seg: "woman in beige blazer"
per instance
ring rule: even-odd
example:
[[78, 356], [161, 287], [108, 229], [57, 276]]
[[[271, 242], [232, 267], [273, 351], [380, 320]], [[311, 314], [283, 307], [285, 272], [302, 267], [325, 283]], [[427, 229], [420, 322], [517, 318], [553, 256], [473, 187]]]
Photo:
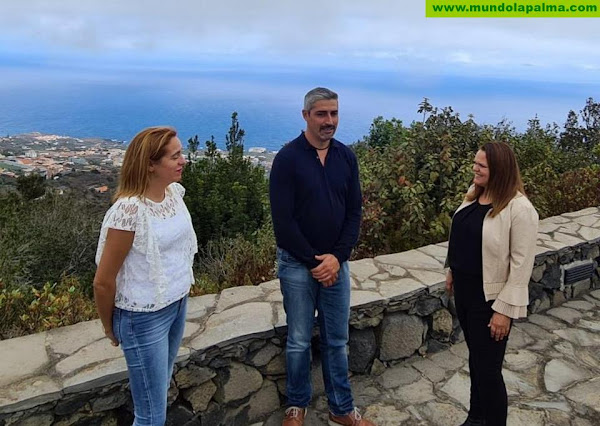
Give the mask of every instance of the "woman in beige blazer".
[[538, 220], [538, 213], [525, 195], [516, 157], [508, 144], [501, 142], [485, 143], [475, 155], [473, 184], [453, 217], [448, 250], [446, 285], [447, 292], [454, 293], [457, 314], [469, 351], [469, 363], [471, 382], [469, 416], [461, 426], [505, 426], [507, 415], [507, 394], [502, 375], [502, 365], [512, 320], [526, 316], [528, 302], [528, 285], [534, 263]]

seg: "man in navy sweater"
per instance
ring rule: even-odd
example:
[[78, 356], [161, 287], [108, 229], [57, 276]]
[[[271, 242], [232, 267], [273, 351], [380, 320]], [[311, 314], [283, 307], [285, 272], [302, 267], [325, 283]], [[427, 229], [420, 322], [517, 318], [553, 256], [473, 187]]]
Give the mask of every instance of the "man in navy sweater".
[[306, 131], [283, 147], [275, 157], [270, 177], [270, 195], [273, 223], [278, 249], [278, 271], [287, 319], [288, 333], [286, 348], [288, 408], [282, 426], [302, 426], [311, 397], [311, 341], [315, 310], [318, 311], [318, 318], [323, 375], [330, 411], [329, 424], [372, 426], [371, 422], [364, 420], [354, 406], [348, 376], [348, 363], [347, 352], [350, 293], [350, 280], [348, 262], [352, 249], [358, 239], [361, 216], [361, 194], [357, 161], [353, 151], [333, 138], [338, 124], [338, 95], [329, 89], [315, 88], [306, 94], [302, 113], [306, 123]]

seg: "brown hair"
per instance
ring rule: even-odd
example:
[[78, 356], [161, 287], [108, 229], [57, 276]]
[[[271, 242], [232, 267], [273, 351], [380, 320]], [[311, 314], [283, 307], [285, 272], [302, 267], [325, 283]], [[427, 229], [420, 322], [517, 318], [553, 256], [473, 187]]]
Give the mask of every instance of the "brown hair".
[[500, 213], [517, 194], [519, 192], [525, 195], [524, 189], [516, 157], [510, 146], [504, 142], [490, 142], [483, 145], [480, 150], [485, 152], [489, 170], [489, 176], [487, 188], [475, 184], [474, 189], [468, 192], [465, 198], [468, 201], [473, 201], [483, 194], [486, 189], [491, 200], [493, 209], [490, 215], [493, 217]]
[[176, 130], [170, 127], [149, 127], [139, 132], [131, 141], [126, 151], [120, 173], [118, 187], [113, 199], [113, 202], [120, 198], [136, 196], [143, 197], [149, 185], [150, 178], [149, 167], [152, 162], [158, 162], [165, 154], [166, 147], [173, 137], [177, 135]]

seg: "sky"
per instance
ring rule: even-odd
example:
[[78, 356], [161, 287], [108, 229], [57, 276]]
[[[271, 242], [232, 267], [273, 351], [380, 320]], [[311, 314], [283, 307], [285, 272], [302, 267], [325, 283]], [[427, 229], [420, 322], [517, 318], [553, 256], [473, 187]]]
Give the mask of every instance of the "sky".
[[48, 62], [80, 58], [84, 62], [118, 66], [152, 65], [165, 68], [197, 63], [212, 63], [216, 66], [229, 63], [249, 63], [263, 66], [300, 64], [307, 67], [351, 67], [412, 71], [416, 74], [460, 73], [466, 75], [542, 78], [552, 81], [565, 78], [565, 72], [574, 73], [568, 76], [580, 82], [599, 81], [600, 55], [597, 43], [600, 38], [600, 26], [596, 18], [516, 19], [438, 19], [424, 17], [424, 1], [382, 0], [367, 2], [360, 0], [306, 0], [301, 2], [222, 0], [175, 0], [167, 2], [154, 0], [59, 0], [3, 0], [0, 4], [0, 46], [4, 57], [11, 61], [39, 58]]
[[[1, 0], [0, 5], [0, 77], [17, 85], [19, 73], [43, 71], [76, 78], [94, 73], [108, 79], [116, 72], [140, 76], [153, 72], [220, 74], [238, 90], [244, 89], [235, 82], [242, 79], [264, 84], [288, 76], [309, 82], [319, 80], [346, 83], [366, 92], [364, 103], [368, 101], [368, 92], [389, 89], [390, 81], [399, 92], [418, 93], [421, 98], [431, 94], [440, 101], [460, 105], [467, 113], [485, 110], [486, 98], [484, 87], [494, 85], [498, 97], [505, 91], [519, 93], [530, 89], [540, 100], [533, 109], [528, 107], [522, 114], [544, 113], [544, 98], [575, 96], [580, 100], [569, 108], [580, 109], [588, 96], [598, 98], [600, 83], [600, 23], [597, 18], [515, 19], [453, 19], [425, 18], [424, 0], [328, 0], [306, 0], [299, 2], [264, 0], [172, 0], [168, 2], [153, 0]], [[510, 98], [497, 101], [510, 103]]]

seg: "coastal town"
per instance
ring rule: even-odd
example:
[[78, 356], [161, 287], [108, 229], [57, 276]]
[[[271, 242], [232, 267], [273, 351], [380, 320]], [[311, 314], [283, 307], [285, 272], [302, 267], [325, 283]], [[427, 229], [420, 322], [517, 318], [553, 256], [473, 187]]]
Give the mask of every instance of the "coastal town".
[[[7, 184], [22, 175], [37, 174], [44, 177], [48, 180], [58, 182], [78, 176], [90, 175], [94, 179], [88, 179], [91, 183], [87, 189], [100, 193], [108, 192], [113, 187], [127, 147], [125, 142], [116, 140], [99, 138], [79, 138], [67, 136], [51, 135], [33, 132], [24, 134], [0, 137], [0, 185]], [[268, 173], [276, 152], [260, 147], [251, 147], [245, 152], [245, 156], [252, 164], [263, 166]], [[199, 149], [197, 159], [202, 156], [203, 151]], [[223, 155], [227, 153], [217, 150]]]

